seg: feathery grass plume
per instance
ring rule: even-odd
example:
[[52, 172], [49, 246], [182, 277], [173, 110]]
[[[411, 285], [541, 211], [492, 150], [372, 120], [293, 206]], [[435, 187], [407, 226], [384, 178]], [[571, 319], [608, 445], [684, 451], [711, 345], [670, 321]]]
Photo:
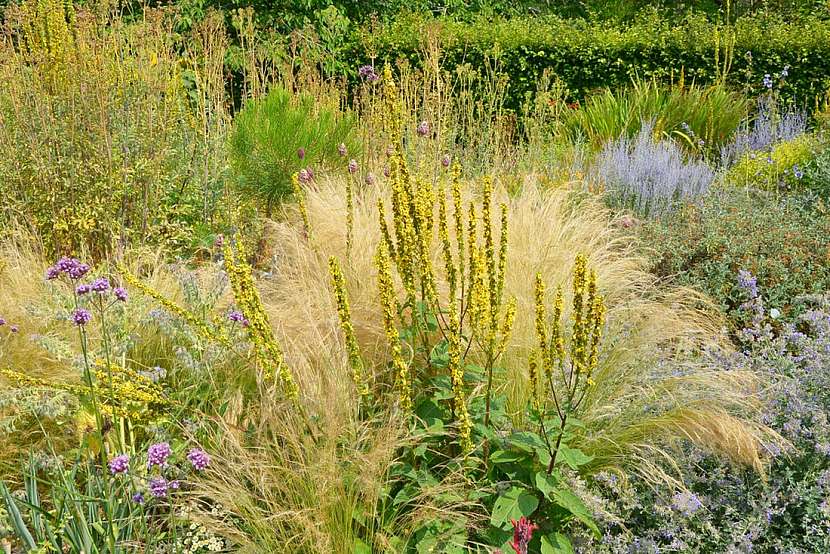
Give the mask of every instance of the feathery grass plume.
[[352, 370], [352, 376], [356, 390], [361, 397], [369, 394], [369, 387], [364, 374], [363, 362], [351, 320], [348, 295], [346, 288], [345, 279], [336, 257], [332, 256], [329, 260], [329, 270], [337, 305], [340, 324], [346, 344], [346, 349], [350, 366]]
[[[517, 299], [515, 320], [506, 349], [497, 364], [506, 370], [494, 380], [493, 388], [507, 392], [509, 410], [517, 425], [525, 425], [528, 400], [527, 357], [538, 345], [535, 330], [534, 291], [526, 276], [542, 273], [553, 289], [570, 290], [574, 252], [584, 252], [600, 286], [606, 309], [606, 322], [592, 378], [596, 383], [583, 400], [580, 419], [586, 427], [577, 429], [570, 445], [593, 456], [592, 469], [622, 467], [648, 473], [647, 467], [655, 452], [669, 452], [677, 438], [694, 440], [741, 463], [761, 467], [760, 445], [766, 429], [752, 422], [757, 407], [753, 391], [762, 385], [757, 375], [746, 371], [722, 372], [701, 358], [688, 355], [700, 348], [728, 348], [728, 341], [719, 333], [723, 323], [707, 299], [692, 290], [664, 286], [646, 271], [647, 261], [637, 256], [636, 245], [622, 234], [601, 202], [582, 196], [575, 198], [567, 189], [542, 189], [531, 176], [518, 193], [509, 197], [505, 190], [494, 187], [494, 198], [506, 204], [510, 228], [503, 297]], [[320, 256], [303, 240], [299, 215], [271, 226], [269, 242], [278, 248], [281, 279], [267, 283], [266, 308], [279, 318], [286, 336], [321, 368], [330, 363], [328, 351], [317, 352], [303, 345], [318, 344], [332, 333], [340, 333], [328, 285], [327, 256], [345, 256], [343, 216], [345, 206], [341, 181], [323, 179], [306, 196], [309, 220], [314, 227]], [[393, 192], [384, 187], [361, 188], [355, 212], [354, 247], [348, 268], [344, 267], [354, 329], [366, 368], [388, 367], [389, 351], [382, 314], [377, 313], [377, 283], [364, 277], [377, 275], [372, 254], [384, 240], [378, 220], [377, 202], [388, 203]], [[458, 279], [464, 302], [462, 327], [469, 338], [471, 329], [469, 245], [464, 243], [465, 271]], [[443, 269], [443, 246], [439, 239], [429, 246], [439, 294], [444, 299], [450, 287]], [[476, 196], [470, 183], [460, 183], [459, 194], [466, 220], [468, 205]], [[466, 355], [465, 361], [484, 367], [487, 358], [476, 341]], [[554, 298], [553, 310], [560, 304], [563, 321], [571, 317], [573, 299], [563, 291], [561, 302]], [[457, 231], [450, 227], [450, 240], [458, 244]], [[406, 293], [399, 282], [396, 292], [403, 298]], [[641, 435], [639, 429], [649, 429], [650, 435]], [[471, 236], [465, 227], [462, 238]], [[569, 337], [563, 337], [562, 349]]]
[[395, 374], [395, 385], [398, 390], [399, 399], [401, 407], [407, 411], [411, 409], [412, 397], [412, 386], [408, 364], [404, 361], [400, 342], [400, 338], [396, 324], [397, 306], [392, 278], [389, 256], [384, 245], [380, 244], [377, 249], [375, 260], [378, 273], [378, 294], [383, 314], [383, 323], [389, 347], [391, 351], [392, 363]]
[[250, 266], [246, 260], [246, 254], [241, 240], [237, 237], [235, 250], [227, 241], [224, 248], [225, 269], [229, 277], [235, 301], [249, 322], [249, 334], [254, 345], [257, 359], [260, 367], [264, 372], [266, 379], [278, 379], [287, 397], [294, 400], [298, 397], [299, 389], [285, 361], [283, 353], [271, 327], [258, 291], [254, 284]]

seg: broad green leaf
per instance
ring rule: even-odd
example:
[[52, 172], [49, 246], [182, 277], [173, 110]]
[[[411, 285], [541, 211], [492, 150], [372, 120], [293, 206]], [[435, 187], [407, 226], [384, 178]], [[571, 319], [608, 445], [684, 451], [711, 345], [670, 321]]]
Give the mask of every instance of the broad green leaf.
[[581, 466], [593, 460], [593, 457], [586, 455], [580, 450], [571, 448], [562, 443], [559, 448], [559, 457], [573, 469], [577, 469]]
[[564, 489], [557, 489], [552, 492], [554, 500], [556, 504], [567, 510], [575, 517], [584, 524], [598, 537], [601, 535], [598, 527], [592, 516], [582, 500], [571, 491]]
[[491, 524], [498, 527], [502, 527], [506, 522], [509, 526], [511, 519], [518, 519], [522, 516], [529, 516], [535, 511], [538, 506], [539, 501], [537, 497], [526, 490], [518, 487], [514, 487], [498, 498], [495, 502], [491, 516]]
[[490, 459], [491, 463], [499, 464], [516, 462], [527, 458], [527, 455], [521, 452], [497, 450], [491, 454]]
[[542, 536], [541, 541], [541, 554], [574, 554], [573, 548], [568, 538], [564, 535], [560, 533], [553, 533], [546, 536]]
[[546, 498], [551, 499], [553, 491], [557, 489], [558, 479], [553, 475], [548, 475], [546, 471], [539, 471], [535, 477], [535, 483], [538, 490], [543, 493]]

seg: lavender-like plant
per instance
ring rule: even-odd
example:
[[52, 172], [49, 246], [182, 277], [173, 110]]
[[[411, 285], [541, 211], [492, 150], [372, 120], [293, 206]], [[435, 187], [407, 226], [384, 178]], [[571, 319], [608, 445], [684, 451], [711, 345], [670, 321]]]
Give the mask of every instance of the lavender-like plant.
[[685, 158], [679, 147], [672, 142], [653, 139], [654, 122], [643, 123], [641, 130], [633, 140], [623, 137], [608, 143], [600, 154], [594, 170], [596, 175], [604, 184], [613, 197], [646, 216], [659, 216], [669, 211], [678, 201], [697, 198], [706, 192], [715, 178], [714, 171], [703, 161]]
[[721, 148], [721, 162], [723, 166], [729, 167], [736, 163], [746, 152], [753, 152], [769, 150], [775, 143], [791, 140], [807, 131], [807, 117], [804, 111], [794, 108], [789, 108], [782, 111], [775, 97], [771, 95], [759, 96], [756, 117], [751, 121], [745, 121], [735, 134], [732, 141]]

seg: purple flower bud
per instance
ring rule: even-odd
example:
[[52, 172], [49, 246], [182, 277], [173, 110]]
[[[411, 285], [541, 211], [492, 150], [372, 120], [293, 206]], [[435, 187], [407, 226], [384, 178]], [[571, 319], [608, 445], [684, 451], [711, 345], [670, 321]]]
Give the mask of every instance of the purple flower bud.
[[348, 164], [348, 170], [350, 174], [354, 174], [357, 172], [358, 168], [358, 163], [355, 159], [351, 159]]
[[87, 294], [92, 291], [92, 286], [87, 284], [81, 284], [76, 287], [76, 294], [80, 296], [86, 295]]
[[148, 469], [155, 465], [162, 466], [166, 465], [168, 457], [171, 455], [172, 451], [169, 443], [165, 442], [161, 443], [152, 444], [148, 449]]
[[6, 325], [7, 322], [6, 321], [4, 318], [0, 317], [0, 326], [2, 326]]
[[143, 494], [139, 492], [136, 492], [132, 497], [132, 501], [137, 504], [143, 504], [145, 501]]
[[76, 309], [73, 315], [73, 319], [74, 323], [78, 326], [82, 326], [86, 324], [90, 321], [92, 317], [89, 311], [82, 309]]
[[373, 82], [378, 81], [379, 77], [375, 71], [374, 65], [364, 65], [359, 68], [358, 71], [359, 76], [364, 80], [368, 82]]
[[109, 281], [106, 277], [102, 277], [97, 279], [92, 283], [91, 288], [94, 292], [104, 293], [108, 291], [111, 286]]
[[442, 166], [446, 168], [450, 166], [451, 160], [449, 154], [446, 154], [442, 156], [441, 161]]
[[126, 289], [122, 287], [116, 287], [113, 291], [114, 295], [116, 299], [122, 302], [126, 302], [128, 299], [128, 294]]
[[297, 155], [300, 160], [303, 160], [305, 157], [305, 149], [302, 147], [300, 147], [297, 152]]
[[19, 328], [18, 325], [15, 324], [10, 326], [10, 331], [13, 333], [17, 333], [19, 332]]
[[388, 166], [384, 168], [383, 172], [384, 176], [388, 178], [390, 175], [390, 169]]
[[368, 173], [365, 178], [365, 183], [370, 186], [374, 185], [375, 183], [375, 177], [373, 173]]
[[300, 170], [298, 174], [298, 178], [299, 182], [304, 184], [308, 183], [311, 179], [307, 169], [306, 170], [305, 168]]
[[198, 448], [192, 448], [187, 455], [188, 462], [190, 461], [194, 469], [199, 470], [203, 470], [209, 466], [210, 460], [210, 456], [204, 451]]
[[110, 471], [113, 475], [127, 473], [129, 466], [129, 456], [125, 454], [117, 456], [110, 460], [108, 464]]
[[429, 134], [430, 130], [430, 126], [428, 122], [424, 120], [417, 126], [416, 131], [419, 136], [423, 137]]
[[347, 155], [348, 151], [346, 146], [344, 143], [340, 143], [337, 148], [338, 152], [341, 157], [345, 157]]

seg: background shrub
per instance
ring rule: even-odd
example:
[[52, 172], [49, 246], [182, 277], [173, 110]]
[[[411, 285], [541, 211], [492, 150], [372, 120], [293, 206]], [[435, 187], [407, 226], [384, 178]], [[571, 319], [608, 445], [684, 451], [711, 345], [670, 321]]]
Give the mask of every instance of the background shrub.
[[674, 142], [654, 138], [654, 123], [646, 123], [633, 140], [624, 137], [608, 143], [599, 155], [595, 169], [596, 176], [604, 185], [612, 201], [632, 209], [646, 216], [658, 216], [665, 213], [679, 201], [694, 200], [706, 193], [715, 177], [714, 171], [704, 162], [696, 160], [685, 160], [682, 152]]
[[346, 145], [348, 152], [356, 153], [357, 145], [353, 133], [355, 122], [350, 114], [340, 111], [335, 104], [318, 104], [313, 96], [303, 93], [295, 95], [283, 88], [275, 87], [262, 99], [250, 101], [236, 117], [234, 130], [230, 138], [231, 160], [240, 191], [264, 202], [269, 212], [275, 202], [291, 192], [291, 175], [306, 166], [315, 169], [338, 158], [338, 146], [342, 143]]
[[787, 312], [792, 309], [792, 300], [802, 294], [823, 292], [830, 286], [830, 213], [813, 204], [810, 198], [781, 196], [750, 190], [718, 190], [712, 192], [700, 206], [690, 205], [662, 221], [647, 224], [643, 228], [643, 242], [652, 251], [652, 269], [658, 276], [669, 277], [707, 292], [731, 318], [737, 329], [744, 328], [748, 320], [738, 309], [743, 300], [733, 278], [739, 269], [746, 269], [755, 275], [769, 305]]
[[774, 191], [779, 189], [800, 187], [804, 174], [804, 168], [814, 157], [819, 145], [814, 136], [802, 134], [791, 140], [783, 141], [770, 146], [766, 151], [750, 151], [744, 154], [726, 175], [726, 181], [731, 184], [739, 186], [749, 186]]

